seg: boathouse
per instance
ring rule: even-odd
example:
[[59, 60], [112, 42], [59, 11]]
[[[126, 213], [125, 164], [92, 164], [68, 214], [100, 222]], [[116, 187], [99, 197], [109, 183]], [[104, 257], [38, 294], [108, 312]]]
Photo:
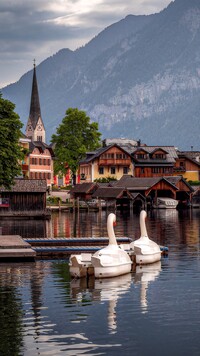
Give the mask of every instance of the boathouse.
[[182, 176], [153, 177], [151, 178], [138, 178], [132, 177], [125, 175], [116, 183], [115, 187], [122, 187], [127, 189], [131, 193], [139, 193], [145, 197], [148, 204], [153, 205], [151, 204], [156, 203], [158, 197], [166, 197], [178, 200], [180, 204], [188, 205], [191, 201], [191, 196], [193, 189], [186, 181]]
[[9, 217], [11, 216], [16, 217], [39, 218], [46, 218], [50, 217], [50, 212], [46, 208], [46, 198], [47, 184], [46, 179], [15, 179], [14, 184], [10, 190], [0, 186], [0, 217]]
[[107, 202], [107, 206], [112, 205], [110, 204], [120, 207], [127, 206], [141, 208], [150, 207], [157, 203], [157, 198], [163, 197], [171, 198], [179, 201], [179, 205], [190, 205], [193, 189], [187, 181], [181, 176], [154, 177], [144, 178], [139, 178], [128, 175], [124, 175], [121, 179], [116, 182], [105, 184], [85, 183], [77, 185], [70, 191], [70, 198], [87, 200], [92, 198], [103, 199]]
[[98, 185], [99, 184], [90, 182], [91, 183], [87, 183], [77, 184], [70, 190], [70, 198], [75, 199], [80, 198], [78, 199], [88, 200], [92, 198], [92, 195], [98, 187]]

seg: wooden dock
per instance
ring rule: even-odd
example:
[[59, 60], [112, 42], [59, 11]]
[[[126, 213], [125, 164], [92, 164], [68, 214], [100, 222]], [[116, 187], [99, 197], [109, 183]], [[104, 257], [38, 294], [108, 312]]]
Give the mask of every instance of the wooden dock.
[[[108, 245], [109, 239], [106, 237], [93, 238], [92, 236], [87, 238], [45, 238], [25, 239], [25, 241], [29, 243], [36, 253], [37, 258], [46, 259], [53, 258], [51, 259], [68, 258], [71, 254], [90, 253], [94, 253], [98, 250]], [[118, 244], [129, 244], [132, 240], [127, 237], [118, 237], [117, 240]]]
[[[0, 262], [5, 261], [18, 261], [41, 259], [63, 259], [68, 258], [72, 254], [90, 253], [94, 253], [98, 250], [108, 245], [109, 239], [106, 237], [92, 238], [94, 237], [82, 238], [36, 238], [24, 239], [18, 235], [2, 235], [0, 238]], [[120, 244], [127, 245], [127, 250], [130, 243], [132, 239], [125, 237], [117, 237], [117, 243]], [[168, 253], [168, 248], [161, 246], [162, 254], [167, 255]]]
[[11, 260], [13, 261], [18, 260], [22, 261], [27, 260], [34, 260], [36, 256], [36, 252], [31, 246], [28, 242], [24, 241], [22, 237], [18, 235], [1, 235], [0, 238], [0, 262], [5, 261]]

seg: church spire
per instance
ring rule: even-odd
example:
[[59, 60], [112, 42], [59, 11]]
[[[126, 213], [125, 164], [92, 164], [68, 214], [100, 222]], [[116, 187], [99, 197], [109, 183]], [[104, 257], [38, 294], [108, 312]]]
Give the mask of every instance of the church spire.
[[36, 69], [35, 58], [34, 61], [33, 75], [32, 88], [31, 101], [30, 108], [30, 112], [29, 117], [30, 117], [33, 128], [35, 129], [39, 117], [41, 117], [40, 103], [39, 99], [39, 95], [37, 81], [36, 73]]
[[33, 71], [32, 90], [31, 95], [31, 99], [29, 117], [26, 129], [26, 135], [32, 139], [32, 141], [40, 141], [45, 142], [45, 130], [41, 115], [41, 113], [39, 95], [37, 82], [36, 69], [35, 59], [34, 58]]

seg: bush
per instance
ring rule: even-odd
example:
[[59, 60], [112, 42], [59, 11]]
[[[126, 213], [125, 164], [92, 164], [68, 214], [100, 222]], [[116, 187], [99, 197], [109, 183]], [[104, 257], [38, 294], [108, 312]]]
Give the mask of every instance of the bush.
[[99, 183], [108, 183], [112, 181], [116, 181], [118, 179], [116, 177], [112, 177], [108, 176], [109, 177], [105, 177], [99, 178], [94, 180], [94, 182]]
[[61, 203], [61, 198], [59, 197], [53, 196], [51, 196], [47, 198], [47, 202], [51, 203], [52, 204], [59, 204], [60, 201]]
[[200, 181], [194, 181], [190, 180], [187, 182], [191, 185], [195, 186], [199, 186], [200, 185]]

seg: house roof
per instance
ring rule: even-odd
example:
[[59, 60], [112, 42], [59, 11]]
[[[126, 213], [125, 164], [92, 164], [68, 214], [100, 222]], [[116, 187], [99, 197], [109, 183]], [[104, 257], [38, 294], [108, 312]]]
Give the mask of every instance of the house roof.
[[[123, 187], [130, 190], [144, 190], [144, 191], [152, 187], [156, 184], [162, 180], [163, 180], [167, 181], [165, 182], [171, 185], [177, 190], [177, 183], [181, 180], [179, 179], [183, 179], [182, 176], [168, 177], [160, 177], [140, 178], [136, 178], [129, 175], [124, 175], [116, 184], [115, 186], [119, 187]], [[183, 181], [187, 184], [185, 181], [185, 180]]]
[[100, 198], [109, 199], [114, 199], [118, 198], [121, 194], [123, 194], [124, 189], [123, 188], [107, 187], [100, 187], [93, 193], [92, 197], [95, 198], [99, 197]]
[[0, 187], [0, 192], [41, 192], [46, 192], [47, 188], [47, 184], [45, 179], [20, 179], [17, 178], [13, 181], [15, 182], [11, 189], [9, 190], [3, 187]]
[[[145, 146], [143, 147], [136, 147], [136, 148], [132, 150], [132, 154], [133, 158], [137, 165], [138, 161], [139, 162], [143, 164], [150, 163], [158, 165], [159, 164], [174, 164], [174, 163], [178, 157], [178, 154], [176, 148], [173, 146]], [[166, 152], [166, 159], [155, 159], [151, 158], [151, 155], [157, 151], [158, 150], [162, 150], [165, 154]], [[136, 155], [138, 151], [142, 151], [141, 150], [146, 152], [149, 156], [148, 158], [144, 159], [140, 159], [134, 156]]]
[[136, 189], [145, 190], [149, 188], [155, 184], [160, 180], [160, 177], [146, 178], [136, 178], [129, 175], [124, 175], [116, 184], [115, 186], [130, 189]]
[[54, 152], [51, 146], [41, 141], [32, 141], [34, 142], [30, 142], [29, 147], [29, 151], [31, 154], [36, 147], [42, 154], [46, 149], [48, 149], [52, 157], [55, 157]]
[[198, 166], [200, 166], [199, 158], [200, 156], [200, 152], [196, 152], [190, 151], [192, 152], [188, 151], [184, 151], [186, 152], [178, 152], [178, 157], [180, 158], [184, 158], [190, 161]]
[[95, 183], [89, 182], [91, 183], [85, 183], [77, 184], [70, 190], [70, 194], [79, 193], [83, 193], [87, 194], [91, 192], [92, 190], [93, 189], [98, 186], [96, 183]]
[[117, 147], [121, 150], [125, 152], [126, 154], [131, 155], [131, 152], [128, 152], [125, 148], [120, 145], [114, 144], [112, 144], [108, 146], [102, 147], [98, 149], [94, 152], [88, 152], [86, 156], [86, 158], [79, 162], [81, 163], [79, 164], [88, 163], [99, 157], [100, 155], [107, 151], [111, 148], [113, 147]]

